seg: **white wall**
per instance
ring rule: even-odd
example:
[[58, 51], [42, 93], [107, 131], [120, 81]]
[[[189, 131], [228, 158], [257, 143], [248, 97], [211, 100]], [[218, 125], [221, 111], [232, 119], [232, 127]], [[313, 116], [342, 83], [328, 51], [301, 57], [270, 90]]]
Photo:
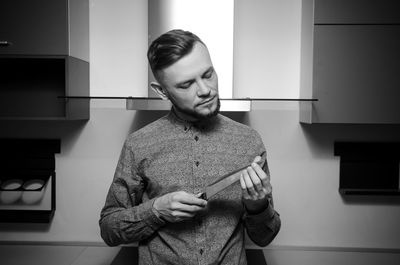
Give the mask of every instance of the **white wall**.
[[[400, 141], [400, 126], [299, 125], [297, 103], [256, 103], [254, 112], [244, 115], [230, 115], [234, 118], [250, 125], [260, 132], [269, 153], [269, 158], [276, 209], [281, 213], [282, 230], [270, 247], [287, 246], [302, 246], [400, 249], [400, 200], [395, 198], [373, 199], [356, 198], [347, 201], [338, 194], [339, 159], [333, 156], [333, 140]], [[31, 137], [37, 138], [58, 137], [62, 139], [62, 152], [56, 157], [57, 185], [57, 210], [53, 221], [50, 225], [0, 224], [0, 241], [27, 241], [91, 243], [101, 244], [98, 225], [99, 213], [104, 203], [106, 192], [111, 181], [122, 144], [126, 136], [132, 131], [164, 114], [160, 112], [145, 112], [125, 111], [123, 102], [106, 103], [93, 100], [89, 122], [8, 122], [0, 132], [0, 136]], [[269, 1], [253, 0], [236, 0], [237, 11], [235, 53], [235, 95], [255, 97], [285, 97], [296, 98], [299, 94], [299, 55], [300, 1], [292, 0]], [[133, 95], [147, 85], [147, 66], [145, 62], [147, 16], [146, 1], [102, 0], [91, 0], [91, 95], [103, 95], [124, 96]]]
[[91, 96], [131, 96], [142, 97], [147, 96], [147, 77], [147, 59], [146, 55], [148, 43], [147, 32], [147, 0], [117, 0], [113, 1], [103, 0], [90, 0], [90, 44]]
[[299, 98], [300, 58], [300, 34], [301, 0], [285, 0], [281, 1], [273, 0], [235, 0], [235, 7], [234, 64], [234, 97], [240, 98], [244, 97], [259, 98]]

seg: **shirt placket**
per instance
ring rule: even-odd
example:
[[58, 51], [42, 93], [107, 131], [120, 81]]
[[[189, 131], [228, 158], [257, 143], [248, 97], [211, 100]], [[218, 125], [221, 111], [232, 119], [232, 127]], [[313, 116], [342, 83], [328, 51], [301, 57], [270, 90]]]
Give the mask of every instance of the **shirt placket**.
[[[204, 183], [204, 176], [205, 172], [203, 154], [202, 155], [201, 144], [202, 136], [200, 131], [192, 127], [191, 133], [192, 141], [193, 170], [193, 190], [195, 195], [203, 191]], [[206, 228], [205, 224], [202, 220], [201, 213], [195, 219], [195, 242], [199, 264], [207, 264], [206, 234]]]

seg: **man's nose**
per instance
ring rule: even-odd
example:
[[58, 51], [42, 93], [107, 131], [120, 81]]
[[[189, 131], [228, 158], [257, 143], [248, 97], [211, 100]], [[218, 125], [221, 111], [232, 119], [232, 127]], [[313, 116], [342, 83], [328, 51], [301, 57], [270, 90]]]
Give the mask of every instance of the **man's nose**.
[[204, 81], [204, 80], [201, 79], [197, 81], [198, 88], [197, 91], [197, 95], [200, 96], [206, 96], [210, 94], [211, 90]]

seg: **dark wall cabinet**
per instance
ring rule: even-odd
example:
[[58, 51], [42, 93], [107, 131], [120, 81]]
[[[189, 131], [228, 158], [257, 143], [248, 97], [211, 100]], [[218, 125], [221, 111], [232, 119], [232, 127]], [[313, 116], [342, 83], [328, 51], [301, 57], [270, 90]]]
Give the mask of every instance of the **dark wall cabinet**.
[[89, 99], [65, 99], [69, 96], [89, 96], [89, 5], [87, 0], [6, 0], [0, 2], [0, 72], [2, 76], [0, 80], [0, 119], [69, 120], [89, 118]]
[[307, 97], [317, 98], [318, 102], [308, 103], [301, 103], [300, 112], [300, 121], [306, 123], [344, 123], [367, 124], [400, 124], [400, 118], [400, 66], [400, 1], [388, 0], [383, 1], [365, 0], [303, 0], [302, 15], [301, 58], [301, 97]]

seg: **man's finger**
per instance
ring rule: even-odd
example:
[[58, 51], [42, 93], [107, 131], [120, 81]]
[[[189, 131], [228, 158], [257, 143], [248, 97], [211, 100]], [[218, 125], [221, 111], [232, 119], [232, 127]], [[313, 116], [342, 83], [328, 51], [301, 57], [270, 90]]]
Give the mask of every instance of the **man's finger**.
[[255, 189], [258, 192], [262, 190], [263, 186], [261, 180], [258, 175], [252, 167], [248, 167], [247, 170], [248, 173]]
[[178, 194], [176, 198], [179, 203], [190, 205], [196, 205], [202, 207], [206, 206], [207, 202], [207, 201], [197, 197], [195, 195], [184, 192]]
[[189, 219], [193, 217], [194, 215], [194, 213], [187, 212], [183, 211], [174, 211], [172, 214], [173, 217], [175, 221], [181, 221], [179, 220]]
[[269, 177], [260, 166], [256, 163], [252, 163], [252, 167], [254, 171], [255, 171], [262, 183], [262, 186], [266, 186], [270, 185], [269, 182], [270, 181]]
[[253, 163], [259, 163], [257, 162], [261, 161], [261, 156], [256, 156], [253, 161]]
[[195, 205], [193, 205], [180, 203], [178, 204], [177, 205], [176, 210], [182, 212], [193, 214], [199, 211], [204, 209], [205, 208]]
[[247, 169], [243, 170], [243, 178], [248, 192], [250, 196], [257, 196], [257, 192], [255, 187], [251, 179], [251, 178], [248, 173], [248, 172]]
[[248, 199], [250, 199], [250, 196], [247, 189], [244, 179], [244, 175], [242, 174], [241, 173], [240, 180], [240, 186], [241, 184], [243, 198]]

